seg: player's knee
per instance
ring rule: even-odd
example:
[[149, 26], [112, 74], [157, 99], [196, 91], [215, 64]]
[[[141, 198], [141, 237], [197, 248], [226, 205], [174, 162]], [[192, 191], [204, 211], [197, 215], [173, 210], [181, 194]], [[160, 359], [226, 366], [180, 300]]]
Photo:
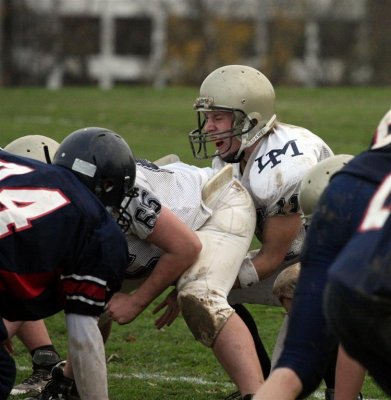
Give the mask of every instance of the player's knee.
[[274, 283], [273, 288], [273, 294], [280, 300], [281, 304], [285, 307], [289, 307], [289, 305], [294, 296], [294, 294], [300, 271], [300, 263], [296, 263], [288, 267], [281, 272], [277, 277]]
[[213, 296], [199, 297], [187, 292], [180, 292], [178, 295], [178, 302], [185, 322], [195, 338], [206, 346], [211, 347], [220, 331], [234, 311], [225, 300], [213, 298]]

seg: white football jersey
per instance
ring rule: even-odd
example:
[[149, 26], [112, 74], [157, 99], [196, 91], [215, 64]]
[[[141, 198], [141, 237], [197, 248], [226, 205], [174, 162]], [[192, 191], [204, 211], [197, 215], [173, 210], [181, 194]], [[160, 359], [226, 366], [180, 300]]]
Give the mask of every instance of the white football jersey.
[[[234, 174], [251, 194], [257, 211], [257, 221], [256, 234], [261, 243], [264, 223], [266, 218], [275, 215], [288, 215], [294, 213], [301, 213], [298, 198], [300, 183], [305, 173], [315, 164], [334, 154], [329, 146], [320, 138], [305, 128], [290, 125], [278, 122], [271, 133], [266, 135], [259, 141], [258, 145], [250, 157], [242, 174], [240, 172], [240, 167], [239, 163], [234, 164]], [[302, 230], [292, 245], [291, 250], [286, 257], [290, 258], [300, 253], [305, 232], [303, 224]], [[216, 169], [220, 169], [226, 164], [217, 156], [213, 161], [212, 166]]]
[[160, 167], [146, 160], [137, 160], [136, 186], [138, 190], [138, 196], [131, 200], [127, 208], [131, 221], [130, 228], [126, 234], [128, 243], [129, 254], [131, 260], [126, 273], [128, 279], [141, 277], [150, 272], [156, 264], [161, 254], [161, 249], [148, 243], [144, 240], [152, 233], [162, 205], [169, 209], [191, 229], [195, 231], [201, 227], [211, 215], [212, 211], [202, 203], [202, 189], [206, 182], [212, 177], [214, 172], [212, 168], [200, 168], [179, 162]]

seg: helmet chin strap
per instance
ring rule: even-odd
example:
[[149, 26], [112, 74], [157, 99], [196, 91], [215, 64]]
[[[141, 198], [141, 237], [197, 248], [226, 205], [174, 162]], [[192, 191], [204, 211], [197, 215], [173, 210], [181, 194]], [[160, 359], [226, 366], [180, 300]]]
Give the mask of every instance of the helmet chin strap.
[[[239, 149], [237, 153], [236, 152], [235, 160], [240, 160], [241, 158], [241, 154], [243, 153], [244, 149], [249, 147], [251, 146], [272, 129], [276, 120], [276, 115], [274, 114], [264, 126], [248, 141], [243, 141], [243, 135], [242, 137], [241, 144]], [[244, 125], [243, 130], [249, 129], [248, 128], [251, 122], [247, 120]], [[248, 133], [244, 134], [248, 136]]]

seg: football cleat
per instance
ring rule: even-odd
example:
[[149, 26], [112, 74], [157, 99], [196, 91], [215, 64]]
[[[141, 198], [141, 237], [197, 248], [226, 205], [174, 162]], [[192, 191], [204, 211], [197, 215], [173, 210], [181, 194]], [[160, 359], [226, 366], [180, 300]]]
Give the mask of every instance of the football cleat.
[[36, 395], [40, 393], [51, 378], [51, 372], [43, 369], [35, 369], [29, 377], [24, 380], [19, 384], [13, 387], [12, 392], [11, 390], [11, 395], [19, 395], [23, 394]]
[[24, 400], [80, 400], [76, 387], [75, 382], [73, 379], [68, 378], [63, 375], [63, 364], [65, 363], [60, 363], [53, 368], [51, 373], [52, 377], [48, 382], [42, 391], [42, 392], [35, 396], [28, 398]]
[[53, 367], [60, 362], [60, 358], [56, 352], [50, 350], [42, 349], [38, 349], [34, 354], [32, 361], [33, 361], [33, 370], [32, 374], [11, 390], [11, 395], [17, 395], [26, 394], [35, 395], [40, 393], [51, 378], [51, 371]]

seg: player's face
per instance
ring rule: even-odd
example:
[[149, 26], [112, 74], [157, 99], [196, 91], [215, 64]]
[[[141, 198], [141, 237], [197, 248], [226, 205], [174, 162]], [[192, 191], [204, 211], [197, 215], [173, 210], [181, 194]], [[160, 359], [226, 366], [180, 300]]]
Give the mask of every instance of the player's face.
[[216, 150], [222, 158], [229, 154], [236, 153], [240, 146], [240, 142], [236, 138], [232, 137], [233, 121], [234, 116], [232, 112], [217, 111], [205, 112], [205, 118], [206, 120], [204, 129], [207, 133], [212, 139], [216, 147]]

